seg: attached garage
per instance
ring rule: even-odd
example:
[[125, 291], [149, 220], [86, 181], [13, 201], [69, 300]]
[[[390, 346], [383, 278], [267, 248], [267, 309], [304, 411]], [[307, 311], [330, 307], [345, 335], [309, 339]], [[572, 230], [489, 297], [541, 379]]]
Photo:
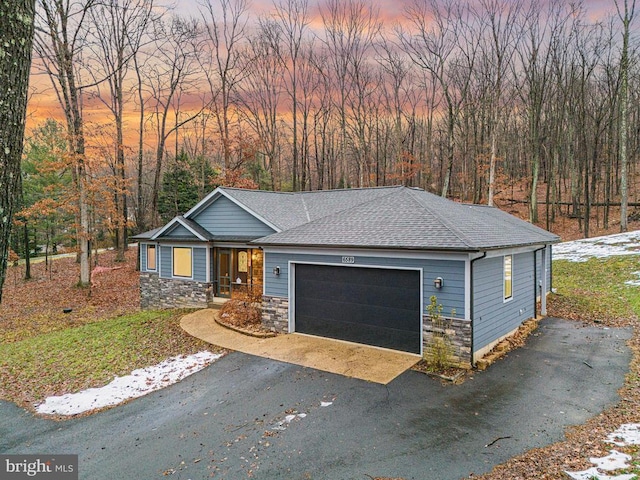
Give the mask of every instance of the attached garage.
[[296, 332], [332, 338], [421, 354], [421, 279], [419, 270], [406, 270], [307, 264], [294, 264], [294, 319]]

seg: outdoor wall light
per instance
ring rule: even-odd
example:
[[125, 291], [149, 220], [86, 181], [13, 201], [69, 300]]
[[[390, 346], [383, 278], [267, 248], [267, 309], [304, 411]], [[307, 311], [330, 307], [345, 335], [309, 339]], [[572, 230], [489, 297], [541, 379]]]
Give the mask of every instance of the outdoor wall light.
[[275, 276], [279, 276], [280, 274], [280, 268], [281, 267], [277, 266], [273, 268], [273, 273]]
[[436, 289], [440, 289], [443, 287], [444, 283], [443, 279], [442, 277], [438, 277], [434, 279], [434, 286]]

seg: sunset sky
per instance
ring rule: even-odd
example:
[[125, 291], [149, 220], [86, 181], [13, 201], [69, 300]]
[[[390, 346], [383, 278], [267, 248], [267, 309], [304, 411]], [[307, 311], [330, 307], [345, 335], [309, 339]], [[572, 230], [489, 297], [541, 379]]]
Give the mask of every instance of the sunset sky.
[[[35, 72], [31, 79], [32, 94], [29, 106], [27, 126], [31, 128], [39, 124], [47, 118], [51, 117], [62, 120], [62, 116], [48, 76]], [[414, 0], [377, 0], [374, 4], [379, 10], [379, 14], [385, 28], [390, 30], [395, 23], [401, 20], [404, 9]], [[593, 20], [605, 18], [615, 13], [615, 5], [613, 0], [585, 0], [584, 5], [589, 17]], [[200, 17], [199, 10], [203, 0], [175, 0], [171, 2], [175, 7], [175, 12], [179, 15], [187, 17]], [[87, 123], [104, 121], [108, 118], [99, 102], [84, 99], [84, 115]], [[250, 4], [249, 19], [254, 20], [260, 15], [265, 14], [272, 10], [273, 0], [252, 0]], [[310, 16], [319, 22], [319, 7], [321, 0], [310, 0]], [[134, 110], [130, 108], [131, 119], [130, 124], [135, 125], [137, 121]], [[640, 25], [640, 21], [635, 23]]]

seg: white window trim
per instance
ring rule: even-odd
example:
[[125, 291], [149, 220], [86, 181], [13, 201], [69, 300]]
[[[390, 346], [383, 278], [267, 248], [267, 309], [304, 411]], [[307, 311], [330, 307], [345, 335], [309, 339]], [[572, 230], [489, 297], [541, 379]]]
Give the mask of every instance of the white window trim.
[[[194, 279], [194, 262], [193, 247], [187, 246], [177, 246], [173, 245], [175, 246], [171, 246], [171, 278], [175, 279], [192, 280]], [[191, 253], [191, 277], [183, 276], [179, 276], [174, 274], [175, 271], [174, 266], [174, 249], [177, 248], [189, 249]]]
[[[155, 272], [159, 271], [158, 270], [159, 250], [159, 246], [156, 244], [145, 244], [146, 251], [145, 252], [145, 267], [146, 271]], [[155, 253], [155, 268], [149, 268], [149, 247], [154, 247]]]
[[[503, 303], [507, 303], [512, 301], [514, 297], [513, 292], [514, 294], [514, 255], [512, 254], [502, 256], [502, 263], [503, 277], [502, 281], [503, 285]], [[507, 257], [511, 257], [511, 296], [506, 297], [506, 279], [505, 260]]]

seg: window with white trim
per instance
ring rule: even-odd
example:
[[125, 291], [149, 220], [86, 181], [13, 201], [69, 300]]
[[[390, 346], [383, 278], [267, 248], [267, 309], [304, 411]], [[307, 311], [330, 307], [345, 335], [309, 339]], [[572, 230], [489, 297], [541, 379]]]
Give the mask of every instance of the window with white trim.
[[513, 256], [511, 255], [504, 256], [503, 273], [504, 297], [504, 301], [510, 300], [513, 296]]
[[173, 247], [173, 277], [179, 277], [192, 278], [192, 249], [188, 247]]
[[147, 270], [151, 270], [155, 271], [157, 268], [157, 252], [156, 245], [152, 245], [150, 244], [148, 245], [147, 246], [147, 264], [146, 266]]

